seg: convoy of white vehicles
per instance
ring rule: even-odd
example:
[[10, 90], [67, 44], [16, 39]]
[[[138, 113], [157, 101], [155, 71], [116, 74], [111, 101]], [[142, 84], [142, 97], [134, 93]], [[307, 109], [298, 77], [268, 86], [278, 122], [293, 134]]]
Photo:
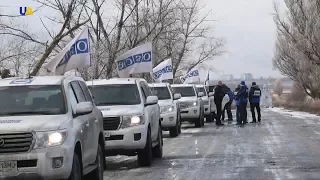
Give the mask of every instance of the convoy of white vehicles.
[[[29, 178], [34, 179], [62, 179], [77, 180], [86, 175], [94, 180], [103, 179], [103, 171], [106, 166], [104, 157], [118, 155], [138, 156], [138, 163], [142, 166], [151, 166], [154, 157], [161, 158], [163, 153], [163, 143], [162, 130], [169, 131], [171, 137], [177, 137], [181, 132], [181, 122], [186, 121], [194, 123], [196, 127], [203, 127], [205, 117], [208, 123], [213, 121], [216, 109], [213, 97], [214, 88], [202, 85], [158, 83], [148, 84], [146, 80], [137, 78], [117, 78], [106, 80], [95, 80], [84, 82], [83, 78], [70, 76], [38, 76], [26, 78], [9, 78], [0, 80], [0, 177], [19, 179]], [[228, 102], [229, 97], [225, 96], [224, 103]]]

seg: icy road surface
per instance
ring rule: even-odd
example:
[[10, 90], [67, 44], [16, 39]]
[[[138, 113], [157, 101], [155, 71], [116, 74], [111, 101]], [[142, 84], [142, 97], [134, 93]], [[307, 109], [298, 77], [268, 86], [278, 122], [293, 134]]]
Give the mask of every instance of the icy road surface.
[[170, 138], [167, 132], [164, 132], [164, 152], [163, 159], [156, 159], [151, 167], [147, 168], [141, 168], [137, 166], [136, 157], [119, 156], [107, 158], [107, 169], [104, 174], [104, 179], [109, 180], [217, 180], [221, 179], [240, 180], [252, 180], [313, 179], [320, 179], [320, 118], [316, 116], [303, 113], [292, 112], [281, 109], [268, 109], [263, 111], [263, 119], [261, 124], [249, 124], [242, 128], [235, 125], [235, 122], [222, 127], [217, 127], [213, 124], [205, 124], [205, 128], [195, 128], [190, 124], [184, 124], [182, 134], [176, 138]]

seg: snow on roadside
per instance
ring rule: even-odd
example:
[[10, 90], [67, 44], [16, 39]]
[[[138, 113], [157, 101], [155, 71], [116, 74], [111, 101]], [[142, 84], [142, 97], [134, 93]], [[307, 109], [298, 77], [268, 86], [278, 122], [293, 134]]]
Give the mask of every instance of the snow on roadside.
[[305, 119], [308, 118], [320, 118], [320, 117], [314, 114], [309, 113], [305, 112], [295, 111], [282, 108], [267, 108], [264, 110], [267, 110], [279, 113], [286, 115], [292, 116], [292, 117]]

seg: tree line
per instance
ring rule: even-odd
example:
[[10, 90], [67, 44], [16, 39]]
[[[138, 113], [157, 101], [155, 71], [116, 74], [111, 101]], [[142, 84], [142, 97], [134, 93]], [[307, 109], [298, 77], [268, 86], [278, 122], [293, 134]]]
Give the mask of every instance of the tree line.
[[224, 40], [215, 36], [213, 29], [212, 17], [210, 11], [206, 12], [201, 4], [199, 0], [87, 0], [57, 0], [53, 1], [49, 0], [36, 0], [39, 6], [33, 10], [35, 15], [39, 12], [50, 12], [49, 16], [39, 16], [39, 26], [44, 31], [38, 32], [30, 31], [30, 26], [19, 16], [8, 14], [0, 14], [0, 41], [2, 41], [0, 47], [0, 67], [10, 70], [16, 76], [28, 74], [35, 76], [44, 73], [42, 66], [61, 50], [75, 35], [84, 25], [88, 25], [90, 32], [90, 36], [93, 67], [78, 70], [85, 79], [95, 78], [109, 78], [117, 76], [115, 60], [118, 56], [128, 50], [149, 41], [153, 42], [154, 67], [166, 58], [172, 58], [173, 62], [173, 72], [176, 78], [197, 65], [202, 65], [206, 68], [206, 63], [213, 60], [224, 53]]

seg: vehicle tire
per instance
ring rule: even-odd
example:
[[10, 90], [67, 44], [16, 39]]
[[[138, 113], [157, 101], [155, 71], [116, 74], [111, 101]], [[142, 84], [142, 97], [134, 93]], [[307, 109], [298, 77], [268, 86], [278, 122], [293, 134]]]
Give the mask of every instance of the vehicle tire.
[[149, 128], [147, 135], [146, 145], [145, 145], [144, 149], [138, 152], [138, 162], [140, 166], [150, 166], [152, 163], [152, 147], [151, 132]]
[[104, 165], [104, 161], [103, 158], [105, 158], [103, 152], [103, 151], [100, 144], [98, 146], [96, 161], [97, 167], [95, 170], [88, 174], [88, 177], [87, 175], [86, 179], [91, 180], [103, 180]]
[[177, 137], [179, 135], [179, 131], [180, 125], [179, 126], [180, 122], [179, 124], [178, 114], [177, 116], [176, 123], [175, 127], [169, 128], [169, 131], [170, 137]]
[[181, 114], [179, 112], [179, 117], [178, 115], [179, 119], [178, 123], [179, 121], [179, 134], [181, 134], [181, 124], [182, 126], [181, 119]]
[[161, 128], [159, 128], [157, 142], [158, 140], [158, 144], [153, 148], [153, 153], [154, 157], [158, 158], [162, 158], [163, 154], [163, 139], [162, 132]]
[[74, 153], [73, 159], [72, 170], [69, 178], [67, 179], [70, 180], [81, 180], [83, 179], [83, 175], [80, 161], [79, 156], [78, 154]]
[[202, 110], [201, 123], [202, 128], [203, 127], [205, 123], [204, 120], [205, 116], [204, 118], [204, 110]]

